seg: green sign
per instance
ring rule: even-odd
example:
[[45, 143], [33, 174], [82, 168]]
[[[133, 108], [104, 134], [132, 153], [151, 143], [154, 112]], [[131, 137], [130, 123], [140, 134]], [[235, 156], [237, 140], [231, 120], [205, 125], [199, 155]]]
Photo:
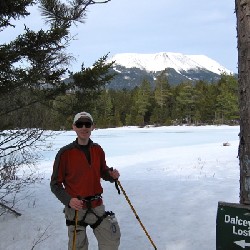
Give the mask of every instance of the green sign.
[[250, 206], [232, 203], [219, 202], [218, 205], [216, 225], [216, 250], [241, 250], [243, 249], [250, 250]]

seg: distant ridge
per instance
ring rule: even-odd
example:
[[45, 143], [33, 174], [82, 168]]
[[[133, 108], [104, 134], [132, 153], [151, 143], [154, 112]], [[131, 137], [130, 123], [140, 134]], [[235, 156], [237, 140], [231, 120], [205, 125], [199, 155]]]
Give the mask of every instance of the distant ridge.
[[180, 53], [166, 52], [159, 52], [161, 53], [150, 54], [128, 53], [123, 53], [114, 55], [109, 61], [116, 61], [115, 65], [122, 66], [126, 68], [136, 68], [150, 72], [154, 72], [161, 71], [167, 68], [171, 68], [175, 70], [175, 71], [179, 73], [184, 71], [204, 69], [219, 75], [222, 73], [232, 74], [234, 73], [224, 67], [214, 60], [204, 55], [185, 55]]

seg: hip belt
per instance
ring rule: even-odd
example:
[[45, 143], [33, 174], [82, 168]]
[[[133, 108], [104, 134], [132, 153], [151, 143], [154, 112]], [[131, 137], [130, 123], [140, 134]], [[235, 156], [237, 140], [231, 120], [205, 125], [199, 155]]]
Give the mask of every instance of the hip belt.
[[77, 197], [78, 199], [83, 201], [83, 209], [89, 209], [94, 208], [103, 204], [102, 197], [102, 196], [98, 194], [99, 195], [84, 197], [79, 196]]

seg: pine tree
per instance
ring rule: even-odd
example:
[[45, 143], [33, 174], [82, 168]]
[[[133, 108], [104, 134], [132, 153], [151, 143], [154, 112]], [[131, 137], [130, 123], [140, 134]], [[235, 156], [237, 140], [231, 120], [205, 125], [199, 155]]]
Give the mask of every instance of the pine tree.
[[176, 104], [178, 115], [182, 122], [190, 124], [193, 120], [195, 103], [194, 96], [194, 89], [192, 85], [192, 83], [181, 83], [179, 87], [179, 92], [177, 97], [176, 98]]
[[146, 114], [148, 111], [151, 104], [150, 105], [151, 93], [151, 88], [150, 83], [148, 80], [144, 79], [141, 84], [141, 85], [138, 89], [136, 100], [136, 106], [137, 114], [136, 121], [138, 125], [143, 126], [145, 125], [145, 118]]
[[[36, 181], [37, 177], [34, 174], [32, 166], [36, 163], [38, 155], [34, 155], [36, 143], [38, 142], [42, 143], [45, 135], [43, 129], [40, 129], [47, 114], [41, 105], [48, 107], [58, 95], [64, 94], [67, 88], [71, 88], [71, 85], [66, 86], [61, 77], [67, 72], [67, 67], [72, 57], [68, 55], [66, 50], [71, 40], [69, 28], [74, 22], [84, 22], [86, 15], [86, 8], [91, 5], [98, 3], [104, 3], [111, 0], [107, 0], [102, 2], [92, 1], [84, 1], [80, 0], [70, 1], [68, 5], [58, 0], [40, 0], [36, 1], [26, 0], [19, 1], [9, 0], [0, 0], [0, 32], [6, 29], [14, 29], [16, 21], [29, 15], [27, 8], [34, 5], [38, 5], [45, 20], [47, 25], [47, 30], [41, 29], [37, 31], [33, 31], [26, 24], [22, 33], [13, 40], [0, 45], [0, 117], [1, 121], [0, 126], [0, 204], [4, 209], [8, 208], [8, 201], [13, 207], [8, 211], [14, 211], [16, 193], [20, 192], [20, 188]], [[31, 173], [20, 178], [17, 174], [19, 169], [24, 166], [30, 166]], [[82, 75], [88, 75], [87, 70], [83, 70], [85, 74]]]
[[152, 123], [161, 124], [165, 124], [168, 119], [170, 119], [170, 111], [169, 107], [170, 103], [170, 99], [172, 95], [171, 90], [165, 71], [162, 71], [160, 75], [156, 77], [155, 84], [154, 96], [156, 104], [152, 115], [151, 120]]

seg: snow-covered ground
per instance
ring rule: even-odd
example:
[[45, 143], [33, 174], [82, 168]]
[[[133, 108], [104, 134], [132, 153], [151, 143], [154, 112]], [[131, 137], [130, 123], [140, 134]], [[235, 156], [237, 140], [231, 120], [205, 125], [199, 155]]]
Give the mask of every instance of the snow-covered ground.
[[[136, 211], [158, 250], [216, 250], [216, 218], [218, 201], [239, 203], [239, 162], [237, 156], [239, 126], [203, 126], [199, 127], [185, 126], [176, 127], [143, 128], [130, 127], [94, 130], [91, 138], [105, 149], [108, 166], [117, 168], [121, 173], [120, 181]], [[23, 215], [17, 218], [10, 214], [0, 217], [0, 250], [67, 250], [67, 230], [64, 219], [63, 206], [50, 191], [49, 183], [54, 157], [59, 148], [75, 139], [75, 132], [65, 132], [51, 139], [50, 150], [43, 152], [44, 157], [39, 166], [40, 175], [44, 176], [42, 182], [29, 187], [30, 195], [28, 199], [20, 201], [18, 209]], [[103, 181], [104, 193], [104, 202], [107, 210], [111, 210], [115, 212], [121, 228], [122, 236], [120, 250], [146, 250], [154, 249], [138, 222], [124, 196], [117, 193], [114, 184]], [[88, 228], [90, 250], [97, 250], [97, 243], [92, 231]], [[231, 146], [222, 146], [227, 141]]]

